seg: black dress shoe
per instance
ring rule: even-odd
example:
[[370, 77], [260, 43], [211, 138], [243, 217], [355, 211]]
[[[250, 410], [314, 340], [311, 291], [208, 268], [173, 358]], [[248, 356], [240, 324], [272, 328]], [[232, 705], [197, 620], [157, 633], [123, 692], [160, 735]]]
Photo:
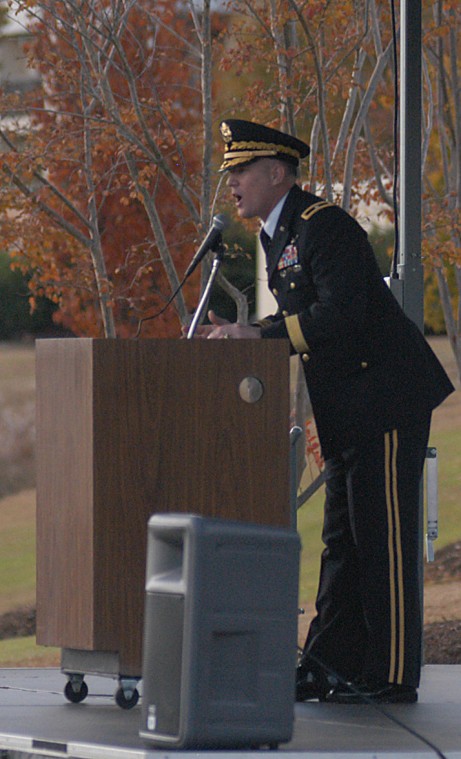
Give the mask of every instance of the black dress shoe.
[[348, 685], [339, 685], [332, 689], [326, 696], [324, 700], [330, 703], [355, 704], [373, 703], [380, 704], [405, 703], [415, 703], [418, 699], [416, 687], [400, 685], [390, 683], [378, 684], [373, 685], [361, 683], [355, 684], [351, 683]]
[[331, 690], [331, 685], [326, 681], [324, 682], [312, 672], [306, 669], [301, 664], [296, 671], [296, 702], [302, 702], [312, 700], [324, 701], [327, 694]]

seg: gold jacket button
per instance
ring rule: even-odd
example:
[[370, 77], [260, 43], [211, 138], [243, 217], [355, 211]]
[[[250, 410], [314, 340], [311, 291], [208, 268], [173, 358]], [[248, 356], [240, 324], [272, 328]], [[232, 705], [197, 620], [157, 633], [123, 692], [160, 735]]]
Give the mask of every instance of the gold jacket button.
[[301, 357], [303, 362], [308, 362], [310, 357], [309, 356], [307, 353], [303, 353]]
[[362, 361], [361, 364], [361, 368], [364, 369], [368, 368], [368, 362], [364, 361]]
[[278, 291], [277, 288], [273, 288], [272, 292], [274, 296], [277, 296], [278, 295]]
[[286, 317], [290, 314], [289, 313], [287, 310], [283, 310], [282, 313], [283, 316]]
[[294, 289], [296, 288], [296, 284], [295, 282], [291, 282], [290, 285], [290, 289]]

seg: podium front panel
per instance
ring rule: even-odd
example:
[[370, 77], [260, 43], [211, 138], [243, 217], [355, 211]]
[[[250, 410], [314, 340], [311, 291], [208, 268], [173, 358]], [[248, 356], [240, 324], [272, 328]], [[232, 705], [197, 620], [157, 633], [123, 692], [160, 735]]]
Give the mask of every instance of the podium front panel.
[[76, 649], [119, 652], [123, 674], [140, 674], [147, 521], [153, 513], [178, 512], [284, 527], [290, 524], [289, 483], [289, 353], [287, 341], [125, 340], [68, 339], [37, 341], [37, 639], [40, 644]]

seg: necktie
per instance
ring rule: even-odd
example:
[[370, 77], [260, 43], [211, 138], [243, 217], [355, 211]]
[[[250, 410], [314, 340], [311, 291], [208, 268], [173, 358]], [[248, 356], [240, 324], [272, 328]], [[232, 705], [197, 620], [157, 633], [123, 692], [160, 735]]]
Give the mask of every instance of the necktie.
[[271, 238], [264, 229], [263, 227], [260, 231], [260, 240], [263, 248], [266, 254], [267, 256], [269, 252], [272, 239]]

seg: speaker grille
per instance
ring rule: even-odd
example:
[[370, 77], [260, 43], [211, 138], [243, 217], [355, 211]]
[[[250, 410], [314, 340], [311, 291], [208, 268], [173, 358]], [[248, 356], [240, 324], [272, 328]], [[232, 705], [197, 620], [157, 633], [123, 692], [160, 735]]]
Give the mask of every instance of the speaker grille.
[[144, 712], [147, 716], [145, 728], [150, 732], [155, 732], [167, 736], [177, 737], [179, 733], [182, 655], [184, 622], [184, 597], [180, 595], [149, 593], [146, 599], [146, 617], [149, 621], [145, 633], [145, 668], [143, 698], [146, 704]]

